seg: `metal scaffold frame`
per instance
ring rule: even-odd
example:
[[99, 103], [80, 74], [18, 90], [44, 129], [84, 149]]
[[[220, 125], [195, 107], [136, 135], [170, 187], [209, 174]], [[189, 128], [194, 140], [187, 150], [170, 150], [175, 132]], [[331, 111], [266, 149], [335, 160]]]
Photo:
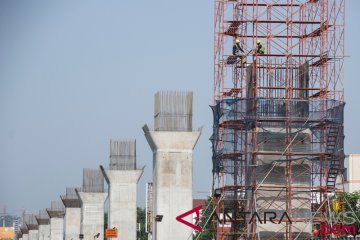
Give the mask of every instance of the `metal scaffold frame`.
[[[215, 239], [298, 239], [311, 236], [313, 229], [325, 224], [332, 224], [328, 217], [331, 210], [329, 196], [340, 196], [344, 193], [342, 173], [344, 158], [344, 134], [343, 130], [344, 100], [344, 50], [345, 0], [214, 0], [214, 73], [213, 134], [211, 138], [213, 149], [213, 198], [218, 220], [213, 219], [212, 224], [215, 230]], [[262, 214], [268, 211], [285, 212], [289, 215], [285, 220], [277, 216], [274, 221], [284, 220], [275, 228], [260, 222], [264, 219]], [[243, 55], [233, 55], [232, 48], [236, 38], [240, 41], [240, 45], [243, 50]], [[262, 54], [257, 51], [257, 40], [261, 42], [266, 51]], [[254, 213], [259, 214], [259, 218], [250, 219]]]

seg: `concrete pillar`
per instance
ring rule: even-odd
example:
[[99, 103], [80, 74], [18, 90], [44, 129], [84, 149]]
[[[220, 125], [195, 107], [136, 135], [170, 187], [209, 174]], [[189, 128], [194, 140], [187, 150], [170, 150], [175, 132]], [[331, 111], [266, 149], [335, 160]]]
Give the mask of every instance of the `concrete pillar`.
[[47, 209], [47, 211], [50, 217], [50, 240], [63, 240], [64, 234], [63, 235], [64, 223], [64, 211], [60, 211]]
[[[194, 230], [176, 220], [177, 216], [193, 208], [192, 185], [193, 162], [192, 158], [193, 150], [202, 131], [187, 132], [183, 131], [150, 131], [146, 124], [143, 128], [146, 138], [153, 152], [153, 215], [163, 215], [162, 222], [154, 222], [153, 231], [154, 240], [181, 240], [188, 239]], [[191, 215], [184, 219], [192, 223]]]
[[50, 240], [50, 220], [46, 210], [40, 210], [38, 216], [36, 216], [36, 220], [38, 224], [38, 240]]
[[137, 184], [140, 178], [143, 173], [143, 169], [137, 170], [105, 170], [101, 165], [100, 167], [105, 179], [109, 186], [109, 221], [108, 228], [117, 228], [118, 230], [119, 239], [136, 240], [137, 207]]
[[28, 233], [24, 233], [23, 236], [23, 238], [21, 239], [25, 240], [29, 240], [29, 236]]
[[78, 195], [81, 201], [81, 225], [80, 230], [81, 234], [84, 234], [84, 240], [93, 240], [95, 235], [99, 233], [100, 234], [98, 240], [104, 240], [104, 203], [108, 193], [98, 192], [77, 192]]
[[61, 199], [65, 207], [64, 226], [64, 239], [67, 240], [75, 240], [79, 238], [80, 231], [81, 215], [81, 202], [79, 198], [73, 199], [69, 198], [65, 195], [66, 196], [61, 196]]
[[38, 240], [50, 240], [50, 224], [46, 224], [44, 225], [39, 225]]
[[[311, 131], [308, 129], [305, 130], [293, 133], [293, 142], [298, 143], [292, 145], [292, 153], [296, 154], [297, 160], [291, 163], [291, 187], [291, 196], [289, 197], [285, 189], [287, 185], [286, 161], [280, 162], [273, 168], [274, 161], [287, 159], [282, 155], [277, 155], [273, 154], [257, 156], [256, 179], [257, 183], [261, 185], [255, 193], [256, 198], [255, 203], [256, 209], [258, 213], [269, 212], [275, 212], [278, 214], [277, 219], [280, 219], [284, 212], [297, 221], [291, 224], [293, 234], [292, 238], [306, 239], [311, 237], [312, 226], [298, 219], [310, 219], [312, 215], [311, 212], [311, 196], [310, 191], [303, 189], [310, 189], [311, 185], [311, 161], [301, 158], [300, 152], [310, 152]], [[285, 128], [257, 128], [258, 151], [262, 152], [269, 151], [273, 153], [282, 153], [289, 146], [285, 144], [286, 134]], [[274, 224], [268, 220], [266, 223], [258, 224], [257, 230], [261, 239], [270, 239], [276, 237], [282, 240], [286, 235], [286, 222]], [[287, 204], [287, 200], [291, 197], [291, 208]]]
[[29, 240], [38, 240], [38, 229], [29, 229]]

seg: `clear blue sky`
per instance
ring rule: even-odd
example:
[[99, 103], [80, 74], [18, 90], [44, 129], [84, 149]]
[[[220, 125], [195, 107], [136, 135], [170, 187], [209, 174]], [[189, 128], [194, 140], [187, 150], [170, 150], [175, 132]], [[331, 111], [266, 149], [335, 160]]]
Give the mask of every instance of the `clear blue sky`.
[[[205, 126], [194, 155], [194, 197], [206, 197], [200, 192], [209, 190], [211, 186], [211, 154], [209, 138], [212, 122], [211, 112], [208, 105], [212, 103], [213, 87], [213, 0], [154, 1], [106, 0], [65, 0], [61, 1], [35, 0], [30, 1], [2, 0], [0, 6], [0, 207], [7, 206], [9, 211], [19, 214], [21, 209], [35, 212], [50, 205], [50, 201], [56, 199], [64, 192], [66, 187], [80, 186], [82, 181], [82, 168], [108, 164], [109, 138], [137, 138], [138, 165], [146, 165], [145, 173], [139, 183], [138, 192], [138, 205], [145, 206], [145, 183], [151, 180], [152, 154], [140, 128], [146, 123], [153, 126], [153, 94], [159, 90], [190, 90], [194, 92], [194, 127]], [[360, 88], [357, 69], [360, 58], [359, 40], [360, 36], [360, 0], [347, 0], [346, 54], [350, 56], [346, 61], [346, 153], [358, 153], [359, 116]]]

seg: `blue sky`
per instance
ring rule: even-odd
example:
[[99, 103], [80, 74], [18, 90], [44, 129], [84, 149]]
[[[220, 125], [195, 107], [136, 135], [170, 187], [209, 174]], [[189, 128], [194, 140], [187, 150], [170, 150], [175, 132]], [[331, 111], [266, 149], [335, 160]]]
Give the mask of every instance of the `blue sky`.
[[[0, 207], [6, 205], [9, 211], [19, 214], [22, 209], [35, 212], [46, 207], [69, 187], [82, 185], [82, 168], [98, 168], [99, 164], [108, 165], [109, 138], [137, 138], [138, 165], [146, 165], [146, 169], [138, 188], [138, 205], [145, 206], [145, 183], [151, 180], [152, 154], [140, 128], [146, 123], [153, 126], [153, 95], [160, 90], [190, 90], [194, 92], [194, 127], [204, 126], [203, 133], [197, 145], [194, 155], [194, 197], [205, 197], [211, 186], [211, 153], [209, 140], [212, 121], [210, 107], [213, 95], [213, 1], [205, 0], [162, 1], [67, 0], [59, 1], [35, 0], [30, 1], [2, 0], [0, 4], [0, 197]], [[360, 110], [358, 106], [360, 99], [357, 67], [360, 59], [359, 36], [360, 0], [347, 0], [346, 56], [345, 80], [346, 108], [345, 122], [346, 138], [346, 153], [357, 153]]]

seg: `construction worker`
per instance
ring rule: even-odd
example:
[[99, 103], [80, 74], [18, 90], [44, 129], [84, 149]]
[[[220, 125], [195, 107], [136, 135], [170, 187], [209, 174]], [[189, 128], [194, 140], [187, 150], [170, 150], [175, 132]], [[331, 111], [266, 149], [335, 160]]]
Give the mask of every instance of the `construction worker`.
[[259, 54], [264, 54], [265, 52], [265, 48], [260, 40], [258, 40], [256, 41], [257, 45], [257, 50], [255, 51]]
[[240, 45], [240, 41], [241, 40], [237, 39], [236, 38], [235, 43], [233, 46], [233, 52], [232, 50], [233, 55], [240, 56], [238, 57], [242, 60], [242, 64], [246, 63], [245, 62], [244, 52]]

